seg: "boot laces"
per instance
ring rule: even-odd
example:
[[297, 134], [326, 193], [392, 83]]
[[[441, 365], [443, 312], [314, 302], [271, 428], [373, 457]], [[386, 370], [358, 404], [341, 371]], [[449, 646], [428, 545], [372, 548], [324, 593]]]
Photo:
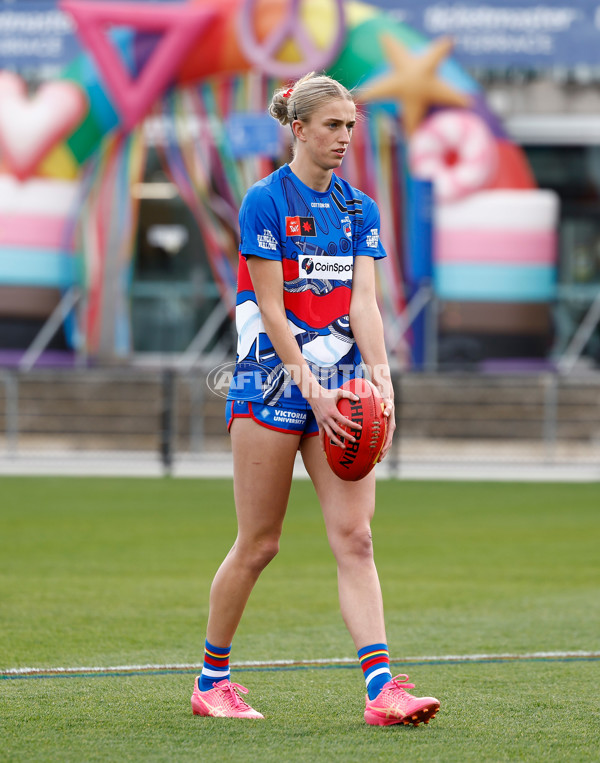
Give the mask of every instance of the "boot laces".
[[413, 696], [407, 693], [405, 689], [414, 689], [416, 685], [408, 682], [409, 676], [405, 674], [401, 674], [391, 679], [385, 687], [395, 692], [399, 692], [401, 696]]
[[[245, 694], [248, 694], [248, 689], [239, 684], [231, 682], [227, 682], [226, 686], [218, 686], [224, 692], [228, 702], [231, 706], [237, 710], [242, 710], [251, 709], [249, 705], [241, 698], [238, 692]], [[217, 687], [216, 682], [213, 686]]]

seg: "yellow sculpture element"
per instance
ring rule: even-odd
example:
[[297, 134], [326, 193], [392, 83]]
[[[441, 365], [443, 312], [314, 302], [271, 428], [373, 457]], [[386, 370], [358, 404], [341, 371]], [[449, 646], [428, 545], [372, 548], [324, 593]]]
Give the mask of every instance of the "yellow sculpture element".
[[37, 174], [42, 176], [66, 180], [76, 180], [79, 174], [80, 169], [73, 156], [64, 143], [60, 143], [51, 150], [41, 162], [37, 169]]
[[381, 44], [392, 70], [378, 79], [361, 91], [361, 101], [401, 101], [403, 109], [403, 122], [406, 135], [411, 137], [432, 106], [442, 106], [465, 107], [469, 104], [469, 97], [455, 89], [438, 77], [437, 69], [452, 51], [453, 43], [448, 37], [435, 40], [422, 54], [412, 55], [402, 43], [390, 34], [384, 34], [381, 38]]

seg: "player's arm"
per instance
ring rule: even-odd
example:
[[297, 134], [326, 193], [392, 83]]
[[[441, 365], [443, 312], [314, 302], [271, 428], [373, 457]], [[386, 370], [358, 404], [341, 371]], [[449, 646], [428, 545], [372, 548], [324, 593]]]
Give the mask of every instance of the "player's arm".
[[387, 437], [379, 460], [383, 459], [391, 446], [395, 426], [394, 407], [394, 392], [384, 340], [383, 323], [376, 299], [375, 276], [375, 262], [372, 256], [355, 256], [350, 307], [350, 326], [365, 364], [369, 371], [373, 382], [382, 395], [385, 405], [384, 415], [388, 418]]
[[353, 428], [360, 428], [348, 419], [342, 416], [337, 408], [337, 401], [342, 397], [357, 398], [351, 393], [337, 389], [329, 390], [321, 386], [311, 371], [302, 354], [299, 345], [289, 327], [283, 300], [283, 272], [281, 262], [256, 256], [247, 257], [248, 268], [253, 285], [265, 330], [277, 354], [299, 388], [301, 393], [311, 406], [318, 424], [321, 440], [327, 435], [337, 446], [344, 447], [344, 443], [339, 436], [348, 436], [341, 425]]

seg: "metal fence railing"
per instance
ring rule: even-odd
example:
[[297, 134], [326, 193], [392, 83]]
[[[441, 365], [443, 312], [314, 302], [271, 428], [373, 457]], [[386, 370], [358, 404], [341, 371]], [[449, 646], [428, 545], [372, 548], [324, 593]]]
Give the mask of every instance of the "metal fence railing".
[[[225, 426], [223, 398], [206, 384], [208, 369], [152, 368], [103, 368], [18, 371], [0, 370], [0, 456], [11, 457], [58, 452], [76, 455], [97, 452], [139, 453], [158, 456], [168, 469], [178, 458], [229, 452], [230, 446]], [[552, 373], [507, 376], [455, 373], [397, 375], [395, 382], [397, 397], [397, 435], [390, 462], [430, 457], [479, 460], [503, 458], [517, 461], [523, 458], [600, 460], [600, 374], [591, 372], [582, 377], [565, 377]]]

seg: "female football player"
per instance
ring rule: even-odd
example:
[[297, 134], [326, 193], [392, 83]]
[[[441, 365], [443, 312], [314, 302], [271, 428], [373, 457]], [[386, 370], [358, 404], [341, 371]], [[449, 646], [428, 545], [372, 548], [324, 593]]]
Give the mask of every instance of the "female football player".
[[334, 79], [312, 73], [274, 94], [269, 111], [282, 125], [291, 125], [294, 143], [293, 160], [250, 188], [240, 209], [240, 251], [236, 321], [239, 336], [236, 369], [227, 400], [226, 415], [232, 442], [234, 470], [234, 492], [238, 525], [237, 539], [212, 581], [204, 666], [191, 695], [195, 715], [260, 719], [264, 717], [242, 699], [248, 690], [230, 681], [229, 660], [232, 641], [251, 592], [262, 570], [276, 556], [291, 485], [295, 456], [298, 448], [321, 505], [329, 543], [336, 560], [341, 614], [355, 644], [367, 685], [365, 721], [375, 725], [427, 722], [440, 706], [432, 697], [416, 698], [406, 692], [408, 676], [391, 677], [381, 591], [374, 561], [370, 526], [375, 504], [375, 471], [356, 482], [342, 481], [330, 468], [322, 451], [325, 438], [344, 448], [344, 438], [355, 440], [343, 427], [358, 427], [340, 414], [336, 402], [353, 394], [339, 389], [342, 383], [360, 373], [361, 357], [384, 400], [388, 429], [380, 459], [389, 451], [395, 426], [393, 392], [375, 286], [375, 262], [386, 255], [379, 238], [379, 212], [373, 200], [334, 174], [348, 150], [356, 120], [356, 107], [351, 93]]

